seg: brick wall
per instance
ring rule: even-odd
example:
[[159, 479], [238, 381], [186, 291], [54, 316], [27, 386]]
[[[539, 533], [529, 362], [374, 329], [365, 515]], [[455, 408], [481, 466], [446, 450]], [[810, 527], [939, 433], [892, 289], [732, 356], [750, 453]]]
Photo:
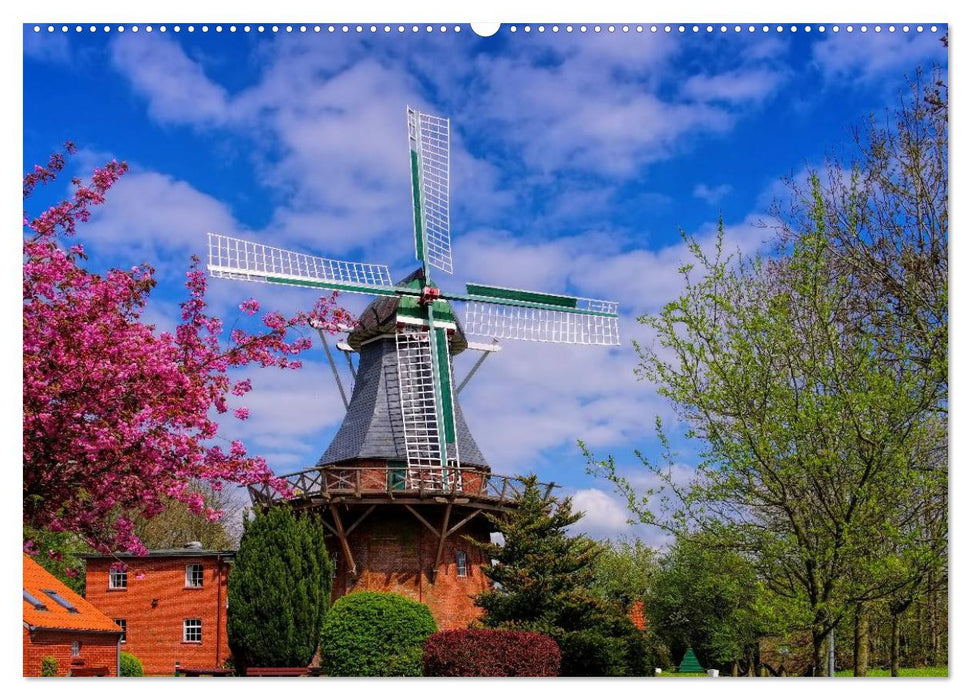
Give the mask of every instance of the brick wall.
[[[125, 619], [127, 623], [126, 641], [121, 650], [131, 652], [143, 662], [146, 674], [173, 674], [176, 660], [184, 667], [220, 667], [230, 655], [226, 632], [228, 562], [219, 561], [216, 556], [125, 558], [128, 567], [127, 590], [112, 590], [108, 588], [110, 559], [90, 559], [87, 565], [86, 598], [112, 619]], [[202, 619], [202, 642], [183, 642], [183, 621], [188, 618]], [[202, 564], [204, 579], [202, 588], [186, 588], [185, 583], [186, 565], [195, 563]]]
[[[489, 536], [488, 527], [483, 518], [477, 518], [446, 539], [441, 566], [436, 577], [433, 571], [439, 543], [438, 538], [411, 514], [398, 506], [390, 505], [377, 508], [348, 538], [359, 576], [355, 580], [349, 576], [347, 563], [336, 538], [328, 535], [327, 542], [331, 558], [338, 563], [333, 594], [335, 598], [350, 592], [364, 590], [398, 593], [428, 605], [440, 629], [464, 628], [482, 613], [473, 603], [472, 596], [488, 589], [489, 583], [481, 570], [484, 559], [481, 550], [464, 539], [465, 534], [487, 543]], [[434, 526], [440, 525], [444, 510], [440, 505], [415, 508]], [[466, 576], [458, 576], [457, 554], [460, 550], [466, 557]], [[466, 514], [459, 509], [454, 509], [451, 518], [453, 524]]]
[[[58, 676], [68, 676], [72, 661], [83, 661], [84, 667], [107, 667], [110, 676], [118, 676], [116, 635], [61, 631], [52, 631], [37, 629], [31, 632], [24, 626], [23, 631], [23, 676], [28, 677], [41, 677], [42, 661], [45, 657], [53, 657], [58, 661]], [[72, 657], [72, 646], [73, 642], [80, 642], [80, 657]]]

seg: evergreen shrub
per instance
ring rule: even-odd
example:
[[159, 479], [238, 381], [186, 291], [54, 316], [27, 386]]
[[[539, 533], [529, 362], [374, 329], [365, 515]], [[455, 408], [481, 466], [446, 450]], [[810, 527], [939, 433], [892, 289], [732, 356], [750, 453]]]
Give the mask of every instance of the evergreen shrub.
[[144, 669], [141, 660], [133, 654], [123, 650], [120, 655], [120, 665], [119, 674], [123, 677], [140, 677], [144, 676]]
[[48, 656], [42, 659], [41, 668], [41, 677], [55, 677], [59, 675], [59, 665], [56, 658]]
[[492, 629], [459, 629], [439, 632], [429, 637], [424, 648], [424, 675], [442, 677], [551, 677], [557, 675], [560, 667], [560, 650], [554, 640], [547, 635], [524, 631]]
[[244, 530], [228, 581], [229, 615], [227, 621], [228, 640], [237, 673], [243, 674], [248, 667], [307, 667], [317, 651], [323, 619], [330, 602], [332, 566], [327, 554], [321, 525], [310, 517], [298, 517], [289, 507], [280, 505], [255, 514], [253, 519], [244, 521]]
[[349, 594], [337, 599], [325, 619], [321, 637], [321, 665], [328, 676], [420, 676], [422, 671], [422, 649], [427, 638], [436, 631], [436, 624], [428, 607], [398, 594], [363, 591]]

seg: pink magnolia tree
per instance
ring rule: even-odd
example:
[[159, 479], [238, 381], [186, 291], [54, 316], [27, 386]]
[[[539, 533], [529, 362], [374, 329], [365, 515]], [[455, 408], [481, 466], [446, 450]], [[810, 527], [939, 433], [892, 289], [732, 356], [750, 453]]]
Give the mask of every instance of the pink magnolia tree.
[[[89, 183], [73, 180], [73, 196], [30, 220], [24, 215], [23, 341], [24, 345], [23, 406], [23, 525], [55, 532], [74, 532], [100, 550], [122, 549], [141, 554], [145, 550], [133, 531], [132, 516], [152, 517], [163, 510], [166, 496], [183, 502], [195, 513], [218, 518], [191, 486], [200, 481], [214, 485], [268, 482], [286, 492], [262, 458], [249, 455], [241, 442], [218, 440], [216, 416], [228, 413], [228, 396], [244, 396], [251, 388], [250, 380], [232, 381], [230, 370], [248, 366], [299, 368], [297, 355], [311, 346], [310, 338], [295, 332], [311, 323], [332, 332], [353, 320], [336, 303], [336, 295], [318, 300], [312, 311], [287, 318], [277, 313], [265, 313], [258, 333], [232, 329], [229, 343], [222, 341], [222, 321], [207, 313], [205, 274], [194, 257], [186, 281], [187, 298], [181, 305], [181, 320], [174, 333], [160, 332], [140, 319], [155, 281], [149, 265], [97, 274], [84, 269], [85, 249], [73, 239], [77, 225], [89, 219], [92, 208], [104, 202], [107, 190], [126, 172], [126, 164], [113, 161], [94, 171]], [[65, 155], [57, 154], [23, 178], [25, 202], [39, 184], [53, 182], [65, 166]], [[259, 303], [250, 299], [239, 306], [249, 316], [259, 313]], [[246, 420], [246, 408], [237, 408], [232, 419]]]

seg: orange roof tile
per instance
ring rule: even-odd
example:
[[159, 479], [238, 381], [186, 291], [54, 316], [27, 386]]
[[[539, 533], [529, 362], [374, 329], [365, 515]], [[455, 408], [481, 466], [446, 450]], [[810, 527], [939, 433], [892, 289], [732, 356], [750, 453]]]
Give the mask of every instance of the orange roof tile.
[[[23, 604], [23, 620], [30, 628], [83, 630], [113, 632], [121, 633], [121, 629], [110, 619], [93, 605], [67, 586], [25, 554], [23, 558], [23, 589], [45, 606], [47, 610], [39, 610], [24, 597]], [[45, 589], [52, 591], [76, 608], [77, 612], [71, 612], [46, 593]]]

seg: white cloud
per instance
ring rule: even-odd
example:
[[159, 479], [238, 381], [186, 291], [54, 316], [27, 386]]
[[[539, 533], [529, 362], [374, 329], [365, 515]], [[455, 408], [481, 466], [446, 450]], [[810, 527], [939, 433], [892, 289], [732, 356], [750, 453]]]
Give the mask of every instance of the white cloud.
[[[191, 253], [205, 257], [207, 247], [206, 231], [237, 233], [242, 229], [226, 205], [210, 195], [201, 192], [187, 182], [163, 173], [134, 169], [122, 177], [112, 188], [104, 204], [94, 209], [90, 223], [85, 225], [85, 238], [104, 256], [126, 266], [147, 261], [154, 263], [179, 256], [186, 266]], [[170, 267], [159, 269], [163, 274]], [[180, 277], [184, 267], [178, 267]]]
[[[947, 50], [940, 42], [940, 35], [928, 32], [892, 33], [885, 31], [878, 33], [872, 31], [865, 33], [857, 32], [852, 34], [828, 32], [825, 38], [815, 43], [812, 50], [814, 61], [828, 80], [842, 80], [854, 83], [872, 81], [882, 78], [899, 79], [913, 72], [915, 68], [923, 62], [936, 60], [944, 64], [947, 59]], [[891, 83], [896, 86], [899, 81], [895, 80]]]
[[576, 525], [577, 529], [581, 529], [591, 536], [609, 536], [629, 529], [628, 520], [629, 516], [625, 506], [614, 496], [598, 489], [583, 489], [575, 492], [572, 496], [572, 502], [575, 510], [584, 512], [584, 516]]
[[711, 186], [701, 183], [695, 186], [692, 193], [694, 197], [701, 199], [710, 205], [716, 204], [732, 191], [732, 187], [728, 184], [724, 184]]
[[31, 28], [24, 26], [24, 34], [23, 49], [25, 57], [35, 60], [49, 63], [66, 64], [71, 61], [71, 54], [70, 45], [67, 35], [61, 32], [34, 32]]
[[688, 78], [683, 85], [682, 91], [683, 97], [705, 103], [720, 102], [732, 104], [745, 104], [749, 106], [757, 104], [771, 94], [782, 80], [783, 76], [780, 72], [766, 69], [750, 69], [746, 68], [713, 75], [696, 74]]
[[176, 43], [158, 34], [145, 34], [141, 35], [121, 34], [114, 38], [110, 45], [112, 66], [128, 78], [134, 90], [147, 98], [149, 114], [160, 122], [170, 124], [221, 124], [229, 118], [226, 90], [207, 78], [201, 66], [186, 56]]

